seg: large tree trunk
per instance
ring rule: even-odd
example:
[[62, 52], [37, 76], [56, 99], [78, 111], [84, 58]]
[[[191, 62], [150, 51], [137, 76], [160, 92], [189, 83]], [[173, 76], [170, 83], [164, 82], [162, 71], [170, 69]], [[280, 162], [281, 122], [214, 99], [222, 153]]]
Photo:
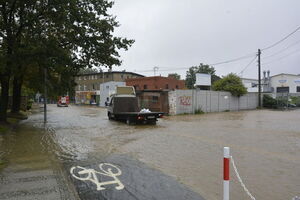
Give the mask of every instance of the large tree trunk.
[[0, 108], [0, 123], [7, 122], [7, 112], [9, 97], [9, 76], [1, 76], [1, 91]]
[[11, 112], [14, 113], [19, 113], [21, 106], [21, 89], [23, 81], [23, 77], [21, 76], [15, 76], [13, 82], [13, 92], [12, 105]]

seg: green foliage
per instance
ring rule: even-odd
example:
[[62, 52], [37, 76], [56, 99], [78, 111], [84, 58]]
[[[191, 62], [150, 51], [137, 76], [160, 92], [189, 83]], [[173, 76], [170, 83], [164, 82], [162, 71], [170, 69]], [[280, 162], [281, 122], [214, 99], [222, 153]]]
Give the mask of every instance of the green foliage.
[[200, 109], [196, 109], [195, 112], [195, 114], [204, 114], [206, 112], [202, 111], [201, 107]]
[[221, 78], [216, 75], [215, 76], [215, 71], [214, 67], [201, 63], [200, 64], [199, 66], [194, 66], [189, 68], [189, 69], [186, 73], [186, 78], [185, 83], [187, 88], [192, 89], [194, 88], [194, 85], [196, 81], [196, 73], [204, 73], [213, 75], [211, 77], [212, 84], [213, 83]]
[[247, 89], [244, 86], [240, 78], [236, 75], [232, 73], [229, 74], [216, 82], [214, 82], [213, 86], [213, 90], [220, 91], [226, 91], [230, 92], [233, 96], [237, 96], [238, 97], [243, 95], [247, 93]]
[[290, 97], [291, 99], [291, 103], [294, 104], [298, 107], [300, 107], [300, 97], [299, 96], [297, 97]]
[[178, 80], [180, 80], [181, 76], [179, 74], [175, 73], [171, 73], [167, 75], [169, 76], [167, 77], [172, 77]]
[[[48, 86], [50, 96], [57, 94], [64, 94], [68, 91], [71, 91], [75, 84], [73, 77], [83, 68], [98, 68], [105, 67], [110, 68], [114, 65], [121, 65], [120, 56], [118, 50], [122, 49], [126, 50], [133, 44], [134, 40], [118, 37], [113, 34], [115, 28], [119, 26], [115, 16], [108, 13], [108, 10], [113, 6], [113, 2], [109, 0], [83, 0], [61, 1], [49, 1], [43, 0], [37, 1], [25, 0], [23, 1], [1, 1], [0, 6], [1, 10], [0, 15], [0, 73], [2, 86], [9, 84], [9, 80], [18, 80], [22, 84], [36, 92], [42, 92], [44, 84], [44, 68], [46, 68], [48, 73], [46, 86]], [[0, 110], [0, 117], [5, 116], [6, 106], [2, 106]], [[2, 95], [2, 103], [7, 104], [6, 95]], [[8, 87], [5, 87], [5, 94], [7, 93]]]
[[277, 103], [276, 99], [275, 99], [268, 95], [264, 95], [263, 98], [263, 107], [268, 108], [277, 108]]

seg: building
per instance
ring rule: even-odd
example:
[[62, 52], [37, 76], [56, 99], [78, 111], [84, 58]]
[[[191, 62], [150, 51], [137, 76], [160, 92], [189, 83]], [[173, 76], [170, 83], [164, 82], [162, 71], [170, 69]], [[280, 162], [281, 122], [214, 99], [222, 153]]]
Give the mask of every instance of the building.
[[270, 83], [271, 90], [275, 93], [290, 93], [294, 94], [296, 93], [300, 94], [300, 75], [288, 74], [282, 73], [277, 75], [271, 76]]
[[185, 87], [185, 81], [183, 80], [179, 80], [172, 77], [166, 77], [156, 76], [152, 76], [154, 77], [149, 77], [131, 78], [126, 80], [126, 85], [129, 86], [134, 86], [136, 90], [136, 91], [143, 90], [165, 90], [184, 89]]
[[121, 86], [125, 86], [125, 82], [122, 82], [111, 81], [100, 84], [100, 97], [99, 106], [103, 106], [104, 108], [106, 102], [109, 103], [110, 101], [110, 96], [116, 92], [116, 87]]
[[[270, 71], [264, 71], [263, 73], [263, 77], [261, 81], [261, 86], [262, 90], [260, 91], [267, 93], [272, 93], [276, 96], [277, 94], [288, 93], [298, 95], [296, 96], [300, 95], [300, 75], [290, 74], [283, 73], [271, 76], [270, 75]], [[258, 80], [256, 79], [252, 79], [242, 78], [242, 81], [245, 87], [247, 88], [248, 92], [258, 92]]]
[[136, 73], [123, 71], [113, 71], [111, 72], [105, 72], [95, 73], [80, 75], [75, 76], [75, 81], [76, 85], [75, 90], [75, 102], [79, 104], [95, 104], [99, 105], [100, 103], [101, 98], [100, 89], [100, 84], [101, 84], [112, 81], [119, 82], [125, 82], [126, 79], [144, 77], [144, 76]]
[[168, 99], [168, 91], [176, 89], [184, 89], [185, 87], [185, 81], [183, 80], [179, 80], [173, 77], [174, 76], [164, 77], [158, 76], [154, 76], [152, 77], [134, 78], [126, 80], [126, 85], [129, 86], [134, 86], [139, 102], [139, 107], [142, 108], [146, 108], [151, 110], [152, 111], [168, 113], [169, 112]]
[[258, 92], [258, 86], [257, 88], [258, 83], [258, 80], [256, 79], [245, 78], [241, 78], [243, 84], [246, 88], [248, 93], [249, 92]]

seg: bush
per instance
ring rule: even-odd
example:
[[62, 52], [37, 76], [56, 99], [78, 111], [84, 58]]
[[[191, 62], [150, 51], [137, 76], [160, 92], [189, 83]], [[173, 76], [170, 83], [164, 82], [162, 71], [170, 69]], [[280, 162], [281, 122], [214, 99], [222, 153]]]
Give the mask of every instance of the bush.
[[29, 99], [27, 102], [27, 107], [26, 105], [27, 110], [30, 110], [34, 101], [33, 99]]
[[263, 98], [263, 107], [268, 108], [277, 108], [277, 103], [276, 99], [275, 99], [268, 95], [264, 95]]
[[291, 103], [297, 105], [295, 106], [300, 107], [300, 97], [291, 97]]
[[195, 110], [195, 114], [204, 114], [204, 110], [203, 112], [201, 108], [199, 109], [197, 109]]

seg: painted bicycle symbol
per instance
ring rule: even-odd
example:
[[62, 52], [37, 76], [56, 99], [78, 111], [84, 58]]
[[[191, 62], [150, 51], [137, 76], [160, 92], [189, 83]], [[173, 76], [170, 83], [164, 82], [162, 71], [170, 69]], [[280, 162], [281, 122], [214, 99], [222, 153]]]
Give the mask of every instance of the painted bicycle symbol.
[[[121, 190], [125, 187], [117, 177], [117, 176], [121, 176], [122, 172], [119, 168], [112, 164], [108, 163], [101, 163], [100, 165], [99, 163], [100, 172], [93, 169], [88, 169], [80, 166], [72, 167], [70, 170], [71, 175], [75, 178], [82, 181], [90, 181], [96, 185], [98, 191], [102, 190], [106, 189], [105, 188], [101, 186], [114, 184], [118, 185], [114, 189]], [[100, 182], [98, 178], [99, 175], [109, 177], [110, 177], [114, 180], [108, 181]]]

